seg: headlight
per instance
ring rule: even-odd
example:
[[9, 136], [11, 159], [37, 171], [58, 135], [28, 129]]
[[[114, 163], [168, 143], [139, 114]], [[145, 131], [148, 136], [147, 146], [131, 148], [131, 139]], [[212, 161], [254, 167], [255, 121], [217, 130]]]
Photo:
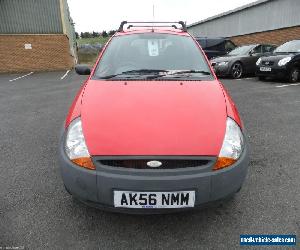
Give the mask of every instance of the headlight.
[[67, 130], [66, 138], [65, 143], [65, 150], [68, 157], [72, 162], [79, 166], [90, 169], [95, 169], [95, 167], [92, 161], [85, 142], [84, 136], [82, 130], [82, 126], [81, 119], [77, 118], [71, 122]]
[[282, 59], [278, 62], [278, 66], [282, 66], [286, 65], [289, 61], [291, 61], [292, 58], [291, 57], [287, 57]]
[[234, 120], [228, 117], [226, 123], [226, 130], [225, 135], [221, 149], [219, 154], [218, 159], [213, 169], [214, 170], [216, 170], [224, 168], [229, 166], [236, 162], [241, 155], [244, 147], [244, 140], [243, 135], [239, 126]]
[[256, 63], [257, 66], [259, 66], [261, 62], [261, 58], [259, 58]]
[[221, 66], [225, 66], [229, 63], [226, 61], [222, 62], [219, 62], [218, 65]]

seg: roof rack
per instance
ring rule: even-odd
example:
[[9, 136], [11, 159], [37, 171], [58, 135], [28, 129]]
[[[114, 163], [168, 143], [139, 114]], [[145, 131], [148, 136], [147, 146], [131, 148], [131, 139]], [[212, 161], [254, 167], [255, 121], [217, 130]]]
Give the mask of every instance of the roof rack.
[[[133, 27], [152, 27], [150, 28], [159, 27], [171, 27], [177, 29], [178, 29], [176, 25], [174, 24], [178, 24], [182, 26], [181, 27], [182, 31], [186, 32], [187, 30], [187, 28], [185, 22], [181, 21], [173, 22], [151, 22], [153, 21], [145, 22], [134, 22], [122, 21], [119, 27], [118, 32], [123, 32], [124, 30], [124, 25], [129, 24], [131, 24], [126, 28], [129, 29]], [[136, 25], [137, 24], [139, 25]], [[160, 25], [157, 25], [158, 24]]]

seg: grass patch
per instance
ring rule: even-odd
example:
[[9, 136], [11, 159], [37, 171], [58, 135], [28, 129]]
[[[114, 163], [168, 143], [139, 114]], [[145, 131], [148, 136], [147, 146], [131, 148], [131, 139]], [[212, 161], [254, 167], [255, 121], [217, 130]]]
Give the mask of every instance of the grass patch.
[[93, 66], [95, 63], [98, 57], [98, 54], [90, 54], [82, 53], [78, 53], [78, 63], [83, 64], [87, 64], [91, 66]]
[[93, 38], [81, 38], [77, 39], [78, 46], [79, 45], [85, 44], [89, 44], [93, 45], [99, 43], [103, 45], [108, 41], [110, 37], [97, 37]]
[[[99, 54], [99, 52], [97, 51], [81, 49], [79, 49], [78, 52], [78, 62], [82, 64], [85, 64], [94, 65], [95, 62]], [[109, 39], [111, 37], [104, 37], [100, 36], [102, 37], [88, 38], [81, 38], [77, 39], [77, 44], [79, 45], [88, 44], [92, 45], [99, 44], [99, 43], [103, 45], [104, 46]]]

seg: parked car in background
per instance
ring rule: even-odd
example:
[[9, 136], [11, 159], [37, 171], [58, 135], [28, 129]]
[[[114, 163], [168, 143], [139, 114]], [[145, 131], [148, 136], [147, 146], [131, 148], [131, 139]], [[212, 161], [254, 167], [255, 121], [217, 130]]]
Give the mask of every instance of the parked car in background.
[[230, 76], [235, 79], [241, 78], [243, 75], [250, 74], [255, 74], [256, 68], [256, 63], [259, 58], [264, 55], [271, 54], [276, 47], [275, 45], [267, 44], [252, 44], [248, 45], [241, 46], [236, 48], [230, 52], [225, 56], [216, 58], [210, 61], [215, 71], [218, 76]]
[[92, 54], [101, 52], [101, 51], [103, 47], [103, 45], [99, 43], [95, 43], [97, 44], [84, 44], [76, 46], [78, 47], [78, 52], [81, 53]]
[[217, 38], [199, 37], [195, 37], [196, 41], [197, 41], [204, 51], [208, 59], [213, 59], [212, 58], [224, 55], [236, 48], [236, 45], [230, 40], [226, 38]]
[[279, 78], [284, 78], [292, 83], [299, 81], [300, 77], [300, 40], [295, 40], [285, 43], [280, 46], [274, 51], [272, 55], [267, 56], [259, 58], [256, 64], [257, 66], [256, 73], [260, 80], [264, 80], [266, 77]]
[[77, 51], [78, 59], [79, 63], [83, 64], [84, 63], [88, 64], [93, 65], [97, 58], [99, 54], [102, 50], [103, 49], [103, 45], [100, 43], [92, 44], [88, 44], [82, 44], [77, 46]]
[[247, 172], [249, 160], [244, 128], [236, 107], [223, 85], [219, 82], [199, 46], [187, 32], [184, 22], [180, 22], [182, 30], [175, 27], [161, 29], [161, 22], [157, 27], [151, 21], [151, 27], [146, 23], [138, 24], [137, 29], [131, 22], [127, 29], [122, 27], [128, 23], [124, 21], [117, 32], [108, 43], [92, 71], [85, 65], [75, 67], [77, 74], [90, 75], [76, 96], [69, 112], [61, 140], [59, 156], [63, 179], [67, 191], [76, 198], [91, 206], [123, 212], [138, 213], [163, 213], [202, 206], [203, 204], [232, 196], [240, 190]]

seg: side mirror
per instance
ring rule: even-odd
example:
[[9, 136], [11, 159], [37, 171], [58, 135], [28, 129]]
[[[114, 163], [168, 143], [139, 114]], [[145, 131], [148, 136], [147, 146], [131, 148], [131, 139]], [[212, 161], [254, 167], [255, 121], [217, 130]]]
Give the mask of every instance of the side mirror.
[[76, 73], [80, 75], [90, 75], [91, 71], [90, 67], [88, 65], [82, 64], [78, 64], [80, 65], [76, 65], [75, 68]]

